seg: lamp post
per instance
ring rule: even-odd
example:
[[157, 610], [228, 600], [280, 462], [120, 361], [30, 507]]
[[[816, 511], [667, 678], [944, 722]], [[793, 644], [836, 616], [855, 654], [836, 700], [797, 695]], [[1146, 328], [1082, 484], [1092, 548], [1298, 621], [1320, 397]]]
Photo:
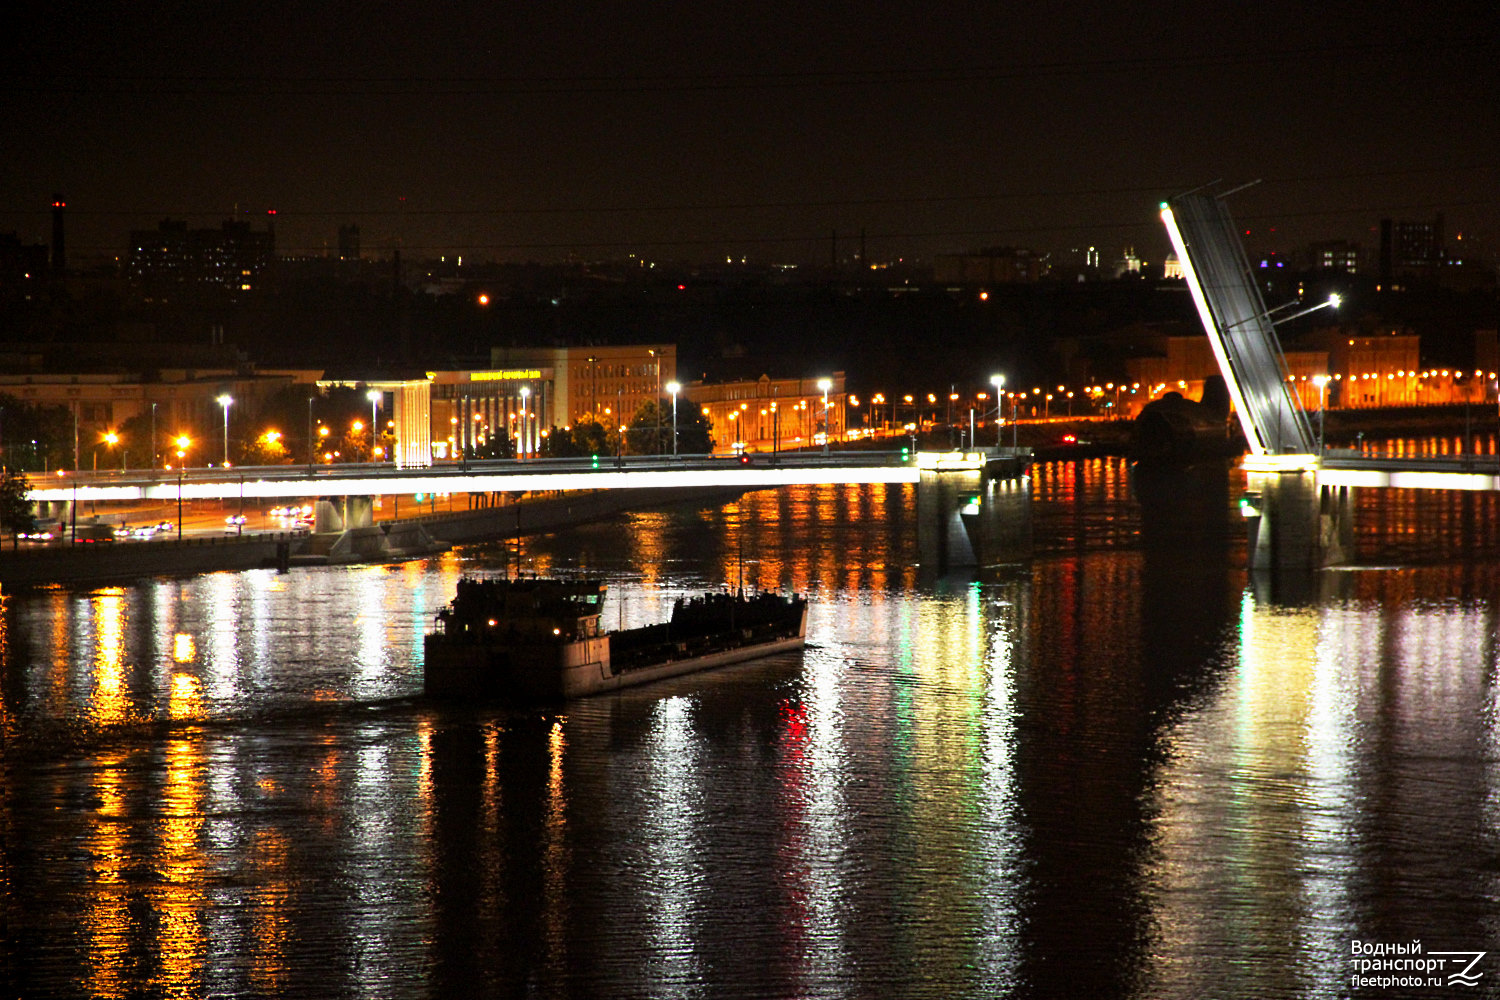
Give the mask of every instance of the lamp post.
[[376, 460], [376, 452], [378, 437], [377, 410], [382, 394], [380, 390], [370, 388], [366, 395], [371, 404], [371, 447], [370, 458], [373, 464]]
[[653, 359], [653, 365], [656, 383], [656, 392], [654, 398], [654, 405], [656, 421], [655, 450], [657, 454], [661, 454], [660, 433], [661, 423], [659, 402], [661, 390], [660, 356], [655, 349], [649, 349], [648, 353]]
[[178, 461], [177, 472], [178, 541], [182, 541], [183, 529], [183, 476], [186, 451], [191, 444], [191, 439], [186, 435], [180, 435], [176, 440]]
[[825, 377], [818, 380], [817, 387], [821, 390], [823, 410], [822, 419], [824, 434], [823, 452], [826, 457], [829, 453], [830, 424], [829, 417], [829, 405], [828, 394], [832, 384], [830, 379]]
[[315, 447], [313, 431], [313, 411], [314, 397], [309, 397], [307, 401], [308, 405], [307, 430], [308, 465], [308, 472], [310, 476], [313, 470], [315, 451]]
[[677, 407], [678, 394], [681, 388], [681, 384], [674, 380], [667, 383], [666, 388], [672, 398], [672, 453], [675, 458], [678, 454]]
[[1003, 389], [1006, 377], [1002, 374], [991, 375], [990, 382], [995, 387], [996, 401], [996, 443], [997, 449], [1003, 446], [1003, 404], [1004, 400]]
[[1313, 376], [1313, 380], [1319, 390], [1319, 425], [1318, 453], [1321, 458], [1325, 454], [1324, 439], [1325, 407], [1325, 388], [1330, 380], [1328, 374], [1318, 374]]
[[518, 440], [518, 458], [524, 459], [529, 449], [528, 432], [528, 423], [530, 386], [522, 386], [519, 391], [521, 397], [520, 424]]
[[227, 393], [217, 397], [217, 401], [223, 409], [223, 464], [226, 468], [229, 464], [228, 439], [228, 418], [229, 408], [234, 399]]

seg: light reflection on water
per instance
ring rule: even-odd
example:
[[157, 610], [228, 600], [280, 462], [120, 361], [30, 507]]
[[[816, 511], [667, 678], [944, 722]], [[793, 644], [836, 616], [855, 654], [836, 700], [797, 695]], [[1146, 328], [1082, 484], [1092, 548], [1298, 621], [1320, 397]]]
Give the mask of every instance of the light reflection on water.
[[[808, 650], [545, 712], [428, 704], [419, 698], [421, 636], [461, 573], [506, 566], [513, 551], [478, 548], [401, 566], [219, 575], [88, 591], [5, 595], [3, 692], [6, 972], [24, 993], [437, 996], [468, 992], [677, 996], [1344, 996], [1351, 939], [1485, 950], [1495, 943], [1500, 782], [1494, 565], [1475, 561], [1323, 574], [1299, 588], [1245, 578], [1227, 476], [1132, 482], [1119, 462], [1041, 466], [1035, 479], [1038, 561], [982, 581], [922, 577], [909, 487], [811, 488], [753, 494], [718, 509], [650, 512], [526, 543], [520, 556], [528, 570], [601, 573], [612, 581], [608, 623], [659, 620], [677, 595], [737, 580], [812, 593]], [[1432, 544], [1462, 549], [1453, 497], [1403, 495], [1375, 503], [1373, 522], [1399, 540], [1408, 520], [1438, 528]]]

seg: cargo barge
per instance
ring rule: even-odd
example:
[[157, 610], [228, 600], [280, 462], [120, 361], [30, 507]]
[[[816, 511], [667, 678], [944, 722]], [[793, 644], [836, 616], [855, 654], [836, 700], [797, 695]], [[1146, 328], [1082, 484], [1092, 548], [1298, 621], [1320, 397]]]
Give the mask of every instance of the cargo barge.
[[677, 600], [668, 622], [611, 632], [601, 629], [600, 618], [606, 585], [597, 579], [519, 578], [460, 579], [453, 602], [437, 614], [437, 627], [424, 640], [424, 688], [428, 696], [530, 702], [564, 700], [612, 691], [802, 647], [805, 639], [806, 599], [767, 592], [719, 592]]

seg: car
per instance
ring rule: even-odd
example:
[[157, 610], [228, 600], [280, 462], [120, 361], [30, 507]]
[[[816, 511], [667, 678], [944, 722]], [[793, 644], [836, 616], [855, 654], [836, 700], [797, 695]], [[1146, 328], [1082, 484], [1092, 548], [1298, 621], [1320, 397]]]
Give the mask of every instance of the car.
[[131, 529], [130, 537], [137, 540], [148, 540], [154, 536], [159, 530], [158, 525], [142, 525]]
[[225, 516], [225, 524], [233, 527], [243, 526], [246, 522], [246, 516], [241, 514]]
[[105, 523], [89, 522], [74, 525], [72, 531], [73, 543], [78, 544], [90, 544], [112, 542], [116, 540], [116, 536], [114, 527]]

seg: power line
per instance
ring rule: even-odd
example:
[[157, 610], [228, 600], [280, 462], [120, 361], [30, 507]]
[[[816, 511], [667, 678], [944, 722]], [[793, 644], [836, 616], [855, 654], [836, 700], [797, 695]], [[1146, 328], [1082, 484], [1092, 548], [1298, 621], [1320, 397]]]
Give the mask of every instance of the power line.
[[[828, 243], [827, 233], [780, 236], [664, 237], [647, 239], [563, 240], [429, 244], [401, 243], [402, 253], [433, 253], [454, 254], [491, 251], [658, 249], [677, 247], [713, 247], [818, 245]], [[977, 239], [1123, 231], [1155, 227], [1154, 217], [1146, 216], [1128, 221], [1117, 220], [1083, 223], [1063, 223], [953, 230], [867, 232], [867, 241], [925, 241], [956, 238]], [[1235, 215], [1238, 223], [1282, 222], [1293, 219], [1362, 215], [1377, 218], [1386, 213], [1445, 210], [1453, 208], [1498, 205], [1500, 200], [1490, 198], [1456, 202], [1411, 203], [1378, 208], [1360, 207]], [[279, 253], [302, 254], [325, 250], [323, 246], [295, 245], [279, 248]], [[83, 245], [80, 251], [115, 252], [119, 248]], [[397, 248], [394, 241], [389, 241], [391, 249]]]
[[1059, 61], [961, 67], [946, 66], [898, 69], [860, 69], [707, 74], [675, 74], [488, 76], [412, 76], [65, 73], [46, 71], [0, 73], [0, 89], [18, 93], [227, 96], [479, 96], [658, 93], [878, 87], [1007, 81], [1031, 77], [1056, 77], [1251, 66], [1317, 60], [1385, 59], [1399, 54], [1404, 60], [1480, 49], [1479, 40], [1404, 40], [1398, 42], [1326, 44], [1270, 51]]
[[[1191, 185], [1176, 183], [1099, 188], [1049, 189], [971, 194], [871, 198], [787, 200], [750, 202], [709, 202], [603, 206], [496, 206], [481, 208], [414, 208], [276, 209], [276, 218], [421, 217], [464, 217], [635, 214], [747, 211], [823, 208], [863, 208], [1132, 196], [1160, 197], [1161, 193], [1178, 190]], [[1266, 185], [1334, 182], [1392, 177], [1450, 174], [1497, 170], [1497, 163], [1473, 164], [1283, 176], [1265, 178]], [[144, 208], [138, 210], [69, 208], [69, 216], [98, 217], [215, 217], [257, 218], [259, 213], [233, 215], [220, 210]], [[0, 215], [46, 215], [51, 209], [45, 208], [0, 210]]]

